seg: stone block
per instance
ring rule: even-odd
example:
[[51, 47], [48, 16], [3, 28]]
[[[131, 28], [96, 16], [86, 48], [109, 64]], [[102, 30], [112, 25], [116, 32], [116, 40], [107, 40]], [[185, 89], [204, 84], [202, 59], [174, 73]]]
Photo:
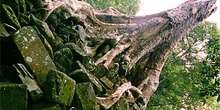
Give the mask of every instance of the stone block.
[[63, 72], [67, 74], [71, 72], [72, 71], [73, 59], [73, 55], [70, 49], [68, 48], [64, 48], [60, 49], [61, 50], [55, 52], [54, 55], [54, 62], [57, 68]]
[[100, 81], [109, 89], [113, 89], [114, 84], [105, 76], [101, 78], [100, 77]]
[[107, 68], [102, 64], [98, 64], [100, 65], [97, 65], [93, 72], [94, 75], [98, 78], [100, 78], [107, 75], [109, 73]]
[[50, 101], [51, 101], [68, 106], [71, 105], [74, 96], [75, 88], [75, 81], [66, 75], [66, 74], [56, 70], [53, 70], [49, 71], [46, 81], [44, 85], [44, 91], [46, 98]]
[[27, 86], [25, 84], [21, 84], [5, 83], [1, 82], [0, 85], [0, 110], [26, 110], [27, 108], [27, 101], [28, 97], [27, 95], [28, 91], [27, 93]]
[[20, 29], [15, 33], [13, 37], [14, 41], [18, 48], [23, 58], [26, 63], [36, 76], [37, 77], [36, 81], [41, 85], [45, 82], [48, 72], [52, 69], [56, 69], [56, 67], [48, 52], [44, 46], [36, 31], [30, 26], [27, 26]]
[[24, 85], [25, 84], [27, 87], [27, 89], [29, 92], [32, 100], [36, 101], [40, 99], [42, 97], [43, 93], [37, 82], [36, 82], [34, 78], [26, 68], [23, 64], [17, 63], [19, 64], [14, 64], [13, 66], [16, 70], [18, 73], [20, 78]]
[[99, 79], [94, 76], [94, 75], [90, 73], [90, 71], [85, 68], [83, 64], [79, 61], [76, 61], [77, 65], [77, 67], [81, 68], [79, 69], [78, 69], [70, 73], [69, 76], [70, 76], [78, 82], [76, 83], [87, 82], [92, 82], [92, 84], [93, 84], [95, 88], [94, 88], [96, 92], [102, 92], [103, 90], [103, 86], [99, 80]]
[[91, 83], [89, 82], [85, 82], [87, 83], [80, 83], [76, 84], [76, 91], [75, 95], [76, 93], [74, 100], [73, 105], [78, 105], [77, 108], [77, 109], [82, 110], [95, 110], [97, 107], [96, 99], [94, 90]]

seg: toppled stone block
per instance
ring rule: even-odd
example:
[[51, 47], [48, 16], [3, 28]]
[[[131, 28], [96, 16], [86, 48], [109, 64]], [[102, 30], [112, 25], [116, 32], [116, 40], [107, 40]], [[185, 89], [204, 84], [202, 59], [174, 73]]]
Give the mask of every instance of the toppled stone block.
[[100, 77], [100, 81], [109, 89], [113, 89], [114, 84], [106, 77], [105, 76], [101, 78]]
[[0, 85], [0, 110], [26, 110], [27, 108], [27, 98], [28, 100], [27, 93], [27, 86], [25, 84], [21, 84], [5, 83], [1, 82]]
[[55, 52], [54, 55], [54, 62], [58, 69], [67, 74], [71, 72], [72, 70], [73, 59], [73, 55], [70, 49], [68, 48], [64, 48], [60, 49], [61, 50]]
[[52, 60], [47, 50], [46, 49], [38, 36], [37, 32], [30, 26], [28, 26], [20, 29], [15, 33], [13, 39], [25, 61], [29, 67], [37, 77], [36, 81], [41, 85], [45, 82], [47, 74], [48, 74], [49, 70], [54, 69], [56, 69], [55, 65]]
[[[60, 35], [58, 36], [62, 38], [64, 42], [67, 42], [75, 40], [76, 39], [74, 38], [79, 36], [77, 31], [75, 30], [77, 29], [73, 29], [71, 25], [71, 27], [66, 25], [61, 24], [57, 26], [57, 34]], [[72, 22], [71, 20], [70, 22]]]
[[[80, 83], [83, 82], [92, 82], [93, 86], [94, 84], [95, 90], [99, 91], [97, 92], [102, 92], [103, 90], [103, 86], [99, 80], [98, 78], [97, 78], [86, 69], [80, 61], [76, 61], [77, 65], [80, 69], [78, 69], [70, 73], [69, 76], [73, 77], [72, 78], [77, 80], [79, 78], [81, 79], [77, 81], [77, 83], [80, 82]], [[80, 81], [81, 80], [83, 81]]]
[[98, 78], [100, 78], [108, 74], [109, 73], [107, 69], [103, 64], [98, 64], [100, 65], [97, 65], [93, 72], [94, 75]]
[[46, 98], [50, 101], [51, 101], [68, 106], [71, 105], [74, 96], [75, 88], [75, 81], [66, 75], [66, 74], [56, 70], [50, 70], [48, 74], [47, 79], [44, 85], [44, 91]]
[[47, 23], [37, 18], [33, 15], [31, 13], [31, 17], [30, 24], [31, 24], [37, 27], [38, 27], [38, 28], [42, 35], [43, 34], [45, 36], [48, 41], [55, 40], [55, 38]]
[[78, 53], [79, 55], [77, 56], [85, 56], [83, 57], [87, 56], [87, 55], [84, 50], [80, 48], [77, 44], [70, 42], [72, 43], [66, 43], [65, 46], [67, 46], [70, 50], [75, 52], [75, 54]]
[[39, 86], [35, 80], [34, 78], [29, 72], [23, 64], [15, 64], [13, 65], [16, 70], [18, 73], [20, 78], [23, 83], [24, 84], [26, 85], [29, 92], [30, 92], [30, 97], [31, 95], [32, 100], [36, 101], [40, 99], [42, 97], [43, 93]]
[[75, 70], [69, 74], [68, 75], [76, 81], [76, 83], [90, 82], [90, 80], [87, 74], [83, 71], [81, 70], [83, 69], [77, 69]]
[[[76, 105], [77, 107], [77, 109], [82, 110], [95, 110], [96, 106], [97, 106], [95, 94], [94, 90], [91, 83], [87, 82], [85, 83], [80, 83], [76, 84], [76, 90], [75, 95], [76, 93], [74, 100], [73, 105]], [[80, 105], [82, 106], [79, 106]]]

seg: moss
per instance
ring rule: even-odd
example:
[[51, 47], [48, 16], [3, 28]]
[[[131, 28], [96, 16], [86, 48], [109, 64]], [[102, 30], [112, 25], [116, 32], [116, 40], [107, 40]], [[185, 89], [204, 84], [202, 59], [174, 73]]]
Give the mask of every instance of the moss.
[[66, 74], [56, 70], [50, 70], [48, 74], [47, 79], [44, 85], [44, 92], [47, 99], [54, 102], [68, 106], [70, 106], [70, 105], [72, 102], [75, 91], [75, 81], [66, 75]]

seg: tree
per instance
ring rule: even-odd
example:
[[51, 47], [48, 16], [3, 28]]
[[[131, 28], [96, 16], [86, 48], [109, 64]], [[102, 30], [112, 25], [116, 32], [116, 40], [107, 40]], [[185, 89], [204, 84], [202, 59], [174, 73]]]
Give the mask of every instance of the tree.
[[[41, 61], [43, 65], [50, 63], [52, 64], [50, 68], [56, 68], [60, 71], [65, 73], [71, 77], [78, 83], [87, 82], [88, 80], [93, 84], [96, 95], [96, 100], [90, 103], [97, 103], [105, 109], [120, 107], [127, 109], [131, 108], [136, 109], [145, 109], [150, 98], [156, 90], [159, 84], [159, 77], [164, 64], [169, 54], [178, 42], [187, 32], [213, 13], [216, 9], [215, 4], [216, 0], [189, 0], [176, 8], [151, 15], [143, 16], [130, 16], [121, 13], [113, 8], [108, 8], [102, 11], [96, 10], [90, 5], [84, 2], [73, 0], [64, 0], [56, 1], [48, 0], [28, 1], [17, 1], [15, 7], [10, 3], [6, 1], [2, 2], [3, 9], [7, 16], [3, 17], [9, 19], [2, 19], [3, 27], [7, 28], [2, 31], [4, 37], [10, 36], [7, 32], [12, 33], [14, 42], [20, 50], [25, 49], [23, 43], [30, 40], [24, 38], [22, 43], [16, 38], [22, 38], [21, 36], [30, 32], [26, 29], [35, 30], [33, 34], [38, 33], [49, 54], [46, 58], [48, 62]], [[42, 86], [46, 86], [57, 80], [47, 79], [47, 74], [54, 75], [63, 75], [59, 72], [46, 70], [49, 68], [40, 69], [50, 72], [43, 73], [33, 70], [40, 66], [33, 61], [32, 57], [28, 56], [26, 52], [20, 52], [24, 58], [23, 61], [12, 61], [15, 62], [21, 62], [28, 66], [36, 76], [36, 81]], [[77, 96], [76, 100], [80, 100], [80, 94], [79, 89], [76, 89]], [[70, 107], [70, 102], [58, 102]], [[107, 78], [103, 82], [103, 75], [100, 75], [103, 71]], [[4, 63], [8, 61], [8, 55], [3, 55], [5, 59]], [[81, 108], [83, 101], [80, 104], [72, 105]], [[84, 73], [88, 78], [78, 77]], [[17, 70], [21, 70], [18, 65], [13, 65]], [[58, 81], [53, 85], [59, 85], [63, 81]], [[106, 89], [107, 87], [113, 89], [113, 93]], [[84, 85], [80, 84], [76, 87], [80, 88]], [[58, 91], [62, 87], [56, 87]], [[22, 28], [22, 26], [33, 26], [27, 27]], [[91, 90], [87, 93], [94, 93]], [[31, 54], [37, 58], [39, 56]], [[105, 98], [103, 94], [108, 94]], [[119, 104], [123, 102], [123, 107]], [[56, 63], [54, 67], [52, 62]], [[91, 88], [90, 84], [86, 84]], [[43, 89], [48, 93], [47, 89]], [[106, 80], [111, 78], [111, 81]], [[34, 51], [32, 49], [30, 53]], [[67, 93], [62, 93], [66, 95]]]
[[[207, 84], [208, 80], [206, 80], [207, 75], [213, 75], [215, 76], [209, 77], [209, 81], [214, 81], [214, 83], [218, 83], [220, 80], [216, 79], [218, 72], [214, 69], [217, 73], [213, 74], [207, 71], [205, 75], [203, 71], [211, 70], [210, 68], [217, 68], [213, 65], [206, 68], [205, 62], [209, 61], [209, 55], [214, 56], [218, 56], [219, 53], [217, 52], [208, 53], [207, 51], [213, 51], [213, 49], [219, 49], [214, 46], [219, 44], [218, 40], [215, 39], [219, 37], [219, 32], [216, 24], [208, 22], [204, 22], [192, 30], [190, 32], [186, 37], [181, 40], [179, 44], [169, 56], [165, 65], [162, 71], [162, 74], [160, 78], [160, 85], [155, 93], [152, 97], [148, 105], [149, 109], [179, 109], [183, 108], [188, 109], [202, 109], [206, 103], [206, 108], [210, 108], [217, 109], [216, 101], [216, 96], [218, 96], [219, 89], [219, 85]], [[210, 47], [210, 42], [215, 41]], [[214, 104], [207, 103], [211, 101]], [[205, 84], [204, 80], [207, 81]], [[214, 93], [212, 95], [209, 93]]]
[[207, 55], [206, 59], [202, 62], [203, 66], [202, 64], [200, 71], [203, 75], [202, 85], [200, 95], [203, 96], [209, 97], [210, 96], [218, 96], [217, 102], [218, 101], [220, 100], [220, 70], [219, 66], [220, 56], [219, 51], [220, 41], [219, 36], [220, 38], [220, 30], [217, 28], [216, 24], [210, 24], [212, 29], [210, 30], [209, 41], [207, 42], [206, 51]]
[[116, 9], [120, 12], [126, 14], [134, 15], [138, 12], [139, 8], [139, 6], [140, 0], [112, 0], [107, 2], [104, 0], [83, 0], [85, 1], [92, 5], [95, 8], [101, 10], [105, 9], [109, 7], [112, 7]]

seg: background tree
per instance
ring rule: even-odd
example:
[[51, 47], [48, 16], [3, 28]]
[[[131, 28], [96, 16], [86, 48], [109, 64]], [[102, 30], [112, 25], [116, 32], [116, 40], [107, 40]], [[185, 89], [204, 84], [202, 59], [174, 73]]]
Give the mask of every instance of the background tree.
[[101, 10], [105, 9], [109, 7], [112, 7], [116, 9], [120, 12], [126, 14], [134, 15], [138, 12], [139, 8], [140, 0], [108, 0], [110, 1], [102, 0], [83, 0], [81, 1], [85, 1], [89, 3], [95, 8]]
[[[219, 43], [220, 32], [215, 23], [208, 22], [204, 22], [195, 28], [188, 34], [186, 38], [183, 39], [169, 57], [163, 69], [160, 81], [160, 85], [155, 93], [152, 97], [149, 103], [149, 110], [152, 109], [179, 109], [183, 108], [188, 109], [217, 109], [219, 105], [217, 107], [217, 98], [219, 94], [219, 66], [216, 65], [219, 59], [219, 53], [215, 50], [219, 50], [219, 46], [220, 42]], [[210, 60], [210, 58], [215, 58], [215, 60]], [[207, 62], [213, 62], [211, 64]]]

